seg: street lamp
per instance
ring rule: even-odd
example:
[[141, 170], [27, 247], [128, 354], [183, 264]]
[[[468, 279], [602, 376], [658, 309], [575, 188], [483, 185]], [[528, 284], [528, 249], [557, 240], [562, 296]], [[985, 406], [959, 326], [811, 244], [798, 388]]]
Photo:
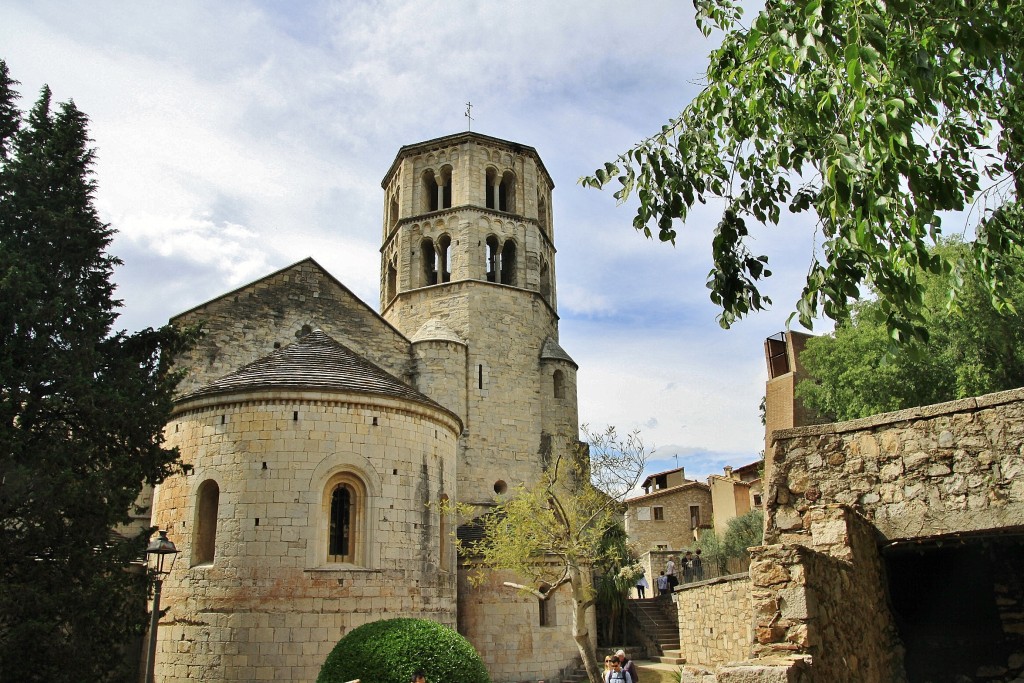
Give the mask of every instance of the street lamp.
[[179, 552], [173, 543], [167, 537], [166, 531], [160, 529], [158, 538], [151, 541], [145, 552], [147, 556], [156, 555], [156, 563], [154, 589], [149, 635], [148, 650], [146, 664], [146, 683], [154, 683], [155, 658], [160, 607], [160, 602], [163, 576], [170, 573], [170, 567], [165, 573], [164, 568], [165, 559], [169, 555], [175, 555]]

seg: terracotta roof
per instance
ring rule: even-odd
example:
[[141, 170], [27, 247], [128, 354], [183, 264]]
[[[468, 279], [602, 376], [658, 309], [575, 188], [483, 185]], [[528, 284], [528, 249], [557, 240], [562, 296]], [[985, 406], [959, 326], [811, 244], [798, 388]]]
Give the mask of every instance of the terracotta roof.
[[338, 391], [371, 394], [407, 400], [448, 411], [431, 399], [355, 353], [320, 330], [315, 330], [298, 341], [216, 380], [183, 397], [179, 401], [219, 394], [247, 391], [291, 389]]
[[624, 503], [628, 505], [640, 500], [653, 497], [676, 493], [691, 487], [698, 487], [710, 491], [710, 487], [706, 484], [696, 481], [688, 481], [682, 484], [662, 489], [658, 489], [646, 494], [644, 494], [625, 500]]

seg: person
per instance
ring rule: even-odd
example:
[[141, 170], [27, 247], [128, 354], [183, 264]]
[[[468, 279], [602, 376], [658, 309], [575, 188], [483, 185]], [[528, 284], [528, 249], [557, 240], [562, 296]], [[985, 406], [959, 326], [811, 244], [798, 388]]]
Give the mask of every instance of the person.
[[668, 578], [670, 592], [673, 591], [678, 584], [678, 579], [676, 576], [676, 566], [672, 556], [669, 556], [666, 563], [664, 572]]
[[633, 683], [638, 683], [638, 677], [637, 668], [633, 661], [627, 657], [625, 651], [620, 649], [615, 653], [621, 665], [623, 671], [629, 675]]
[[621, 664], [617, 656], [613, 655], [609, 655], [606, 659], [606, 665], [610, 665], [605, 674], [605, 683], [633, 683], [628, 673], [622, 670]]
[[604, 659], [604, 670], [602, 674], [602, 678], [605, 683], [607, 683], [609, 679], [609, 675], [611, 671], [612, 655], [606, 655]]
[[668, 578], [665, 573], [665, 571], [661, 571], [660, 575], [656, 579], [657, 586], [659, 593], [659, 595], [663, 596], [669, 594], [670, 590], [670, 586]]
[[704, 576], [703, 565], [701, 554], [702, 553], [701, 549], [697, 549], [692, 562], [693, 564], [693, 573], [696, 581], [702, 581]]
[[417, 670], [410, 676], [410, 683], [426, 683], [426, 679], [425, 674], [423, 670]]
[[684, 582], [688, 583], [693, 581], [693, 563], [692, 558], [693, 556], [691, 551], [687, 551], [681, 561], [683, 569]]
[[637, 580], [636, 587], [639, 599], [644, 599], [646, 590], [649, 586], [648, 582], [644, 574], [641, 574]]

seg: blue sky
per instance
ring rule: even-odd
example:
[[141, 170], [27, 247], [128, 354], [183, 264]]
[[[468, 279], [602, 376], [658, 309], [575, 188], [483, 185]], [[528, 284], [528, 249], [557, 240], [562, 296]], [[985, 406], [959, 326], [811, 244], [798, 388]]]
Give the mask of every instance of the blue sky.
[[610, 191], [584, 190], [575, 181], [661, 127], [697, 93], [711, 43], [695, 29], [690, 4], [676, 1], [448, 2], [202, 2], [148, 3], [16, 1], [6, 3], [0, 30], [0, 50], [28, 106], [46, 82], [57, 100], [73, 99], [89, 116], [97, 151], [97, 208], [118, 233], [111, 250], [126, 262], [116, 275], [124, 307], [119, 326], [132, 330], [163, 324], [171, 315], [310, 255], [376, 309], [378, 297], [379, 242], [383, 194], [379, 184], [400, 146], [466, 130], [465, 102], [473, 101], [473, 130], [535, 147], [555, 181], [553, 205], [562, 346], [579, 362], [579, 417], [596, 429], [612, 423], [624, 432], [638, 427], [654, 451], [648, 471], [684, 466], [689, 476], [700, 477], [755, 460], [764, 442], [757, 409], [765, 383], [763, 338], [784, 329], [814, 249], [813, 225], [795, 220], [755, 235], [753, 249], [769, 255], [774, 276], [764, 288], [776, 307], [722, 331], [705, 287], [718, 206], [693, 213], [674, 247], [646, 240], [631, 228], [631, 207], [617, 207]]

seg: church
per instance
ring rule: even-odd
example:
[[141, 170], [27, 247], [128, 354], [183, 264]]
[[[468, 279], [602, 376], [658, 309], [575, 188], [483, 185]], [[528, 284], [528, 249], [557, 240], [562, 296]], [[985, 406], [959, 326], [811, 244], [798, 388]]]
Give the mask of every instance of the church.
[[578, 438], [576, 363], [559, 345], [551, 180], [535, 148], [467, 131], [402, 147], [384, 177], [379, 313], [366, 304], [310, 257], [173, 317], [175, 326], [200, 326], [204, 336], [177, 364], [187, 371], [165, 433], [167, 446], [179, 448], [187, 473], [166, 480], [152, 492], [151, 524], [165, 530], [181, 551], [165, 580], [156, 659], [157, 681], [314, 681], [325, 658], [340, 638], [365, 622], [397, 616], [431, 619], [458, 629], [480, 652], [494, 681], [557, 680], [578, 658], [571, 631], [568, 590], [546, 602], [505, 586], [497, 574], [477, 587], [468, 582], [469, 568], [457, 555], [452, 533], [460, 520], [445, 511], [452, 500], [483, 510], [509, 489], [538, 480], [553, 446]]

